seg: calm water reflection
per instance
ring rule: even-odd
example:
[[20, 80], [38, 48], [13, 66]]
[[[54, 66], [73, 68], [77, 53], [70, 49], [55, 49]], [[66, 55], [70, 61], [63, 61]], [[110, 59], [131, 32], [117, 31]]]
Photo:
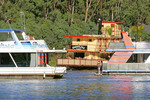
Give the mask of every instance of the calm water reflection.
[[145, 100], [146, 99], [150, 99], [150, 76], [104, 76], [98, 77], [93, 74], [97, 71], [91, 70], [93, 71], [89, 71], [83, 70], [85, 71], [68, 71], [68, 74], [64, 75], [65, 76], [61, 79], [41, 80], [17, 80], [11, 79], [7, 80], [1, 79], [0, 82], [0, 98], [3, 99], [54, 99], [73, 99], [71, 100], [80, 99], [98, 99], [113, 100], [111, 99], [117, 100], [115, 99], [129, 100], [133, 99], [137, 100], [141, 99]]

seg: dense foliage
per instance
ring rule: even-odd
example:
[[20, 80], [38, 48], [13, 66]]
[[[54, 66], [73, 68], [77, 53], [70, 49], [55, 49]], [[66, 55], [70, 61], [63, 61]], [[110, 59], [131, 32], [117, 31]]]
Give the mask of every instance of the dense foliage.
[[[150, 25], [150, 0], [0, 0], [0, 28], [11, 28], [24, 29], [24, 16], [25, 18], [25, 27], [26, 25], [25, 31], [29, 34], [35, 34], [36, 39], [44, 39], [47, 43], [50, 48], [54, 47], [58, 49], [60, 48], [67, 47], [70, 43], [70, 42], [69, 38], [64, 38], [64, 36], [69, 35], [95, 34], [97, 34], [97, 21], [99, 17], [101, 17], [103, 21], [113, 21], [124, 22], [124, 29], [128, 31], [132, 26], [136, 26], [138, 22], [142, 25]], [[146, 41], [150, 40], [150, 37], [146, 36], [150, 36], [150, 32], [143, 32], [141, 36]], [[20, 12], [24, 12], [24, 15], [20, 13]], [[134, 36], [136, 35], [131, 35]]]

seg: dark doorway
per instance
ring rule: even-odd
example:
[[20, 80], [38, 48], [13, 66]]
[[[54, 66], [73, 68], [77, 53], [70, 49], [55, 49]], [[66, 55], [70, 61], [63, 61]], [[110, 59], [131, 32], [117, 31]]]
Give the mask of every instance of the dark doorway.
[[74, 58], [79, 57], [84, 58], [85, 54], [83, 53], [74, 53]]

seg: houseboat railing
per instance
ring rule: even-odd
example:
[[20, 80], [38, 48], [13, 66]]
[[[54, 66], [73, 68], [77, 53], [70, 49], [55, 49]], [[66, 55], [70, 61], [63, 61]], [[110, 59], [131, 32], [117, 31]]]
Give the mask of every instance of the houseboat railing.
[[104, 59], [71, 59], [63, 58], [65, 59], [59, 58], [61, 59], [57, 59], [57, 65], [60, 66], [71, 66], [75, 67], [78, 66], [83, 67], [81, 66], [85, 67], [83, 66], [92, 67], [96, 67], [99, 65], [96, 63], [99, 63], [97, 62], [101, 60], [104, 61]]

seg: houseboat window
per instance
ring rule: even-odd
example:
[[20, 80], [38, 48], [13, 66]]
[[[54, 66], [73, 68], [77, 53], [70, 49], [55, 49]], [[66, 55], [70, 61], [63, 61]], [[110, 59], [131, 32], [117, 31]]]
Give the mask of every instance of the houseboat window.
[[1, 53], [0, 56], [0, 67], [15, 67], [14, 63], [13, 62], [8, 53]]
[[85, 57], [85, 53], [79, 53], [75, 52], [74, 54], [74, 58], [77, 59], [84, 58]]
[[78, 41], [80, 41], [79, 37], [77, 40]]
[[118, 29], [121, 30], [121, 25], [118, 25]]
[[111, 27], [114, 28], [115, 26], [115, 24], [111, 24]]
[[92, 42], [92, 39], [89, 39], [89, 42]]
[[23, 37], [22, 32], [20, 31], [15, 31], [16, 34], [19, 40], [24, 40]]
[[0, 34], [0, 41], [13, 41], [13, 40], [12, 36], [10, 32], [6, 33], [7, 32], [3, 32], [1, 33]]
[[18, 67], [29, 67], [30, 65], [30, 53], [12, 53], [12, 55]]

